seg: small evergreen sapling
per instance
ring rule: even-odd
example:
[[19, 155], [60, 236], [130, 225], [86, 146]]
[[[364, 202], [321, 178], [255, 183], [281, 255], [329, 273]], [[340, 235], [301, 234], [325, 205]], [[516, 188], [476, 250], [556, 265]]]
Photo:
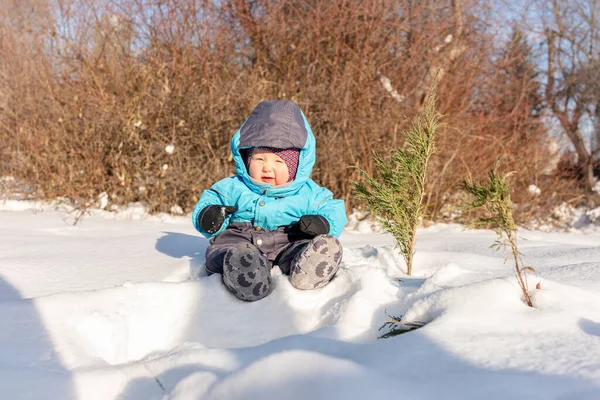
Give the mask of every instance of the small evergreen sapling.
[[370, 212], [377, 217], [387, 232], [391, 233], [407, 265], [407, 274], [411, 276], [415, 244], [416, 229], [420, 218], [423, 214], [423, 201], [426, 183], [428, 162], [431, 156], [435, 151], [435, 137], [440, 118], [436, 111], [435, 83], [430, 90], [425, 100], [423, 109], [410, 124], [409, 129], [403, 132], [405, 143], [404, 148], [393, 150], [391, 156], [385, 159], [380, 154], [374, 153], [374, 160], [378, 177], [372, 177], [364, 170], [358, 169], [365, 182], [353, 182], [357, 193], [357, 198], [365, 201]]
[[479, 227], [490, 227], [498, 234], [498, 239], [491, 247], [498, 250], [502, 247], [510, 247], [511, 253], [507, 255], [507, 260], [512, 255], [515, 265], [515, 273], [527, 305], [533, 307], [529, 293], [526, 272], [535, 270], [531, 267], [525, 266], [517, 246], [516, 226], [514, 220], [512, 211], [511, 186], [508, 180], [511, 174], [499, 175], [497, 171], [500, 163], [499, 158], [496, 165], [489, 171], [487, 183], [476, 182], [469, 178], [463, 181], [462, 187], [468, 195], [465, 204], [466, 210], [483, 210], [486, 215], [471, 223], [471, 225]]

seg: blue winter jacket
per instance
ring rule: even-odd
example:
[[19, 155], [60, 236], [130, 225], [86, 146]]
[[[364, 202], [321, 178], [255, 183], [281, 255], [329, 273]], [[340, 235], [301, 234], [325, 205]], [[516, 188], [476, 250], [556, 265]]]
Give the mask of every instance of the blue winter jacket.
[[[330, 234], [339, 237], [347, 221], [344, 202], [333, 198], [332, 192], [318, 185], [309, 178], [316, 159], [316, 141], [306, 118], [298, 106], [293, 101], [263, 101], [253, 111], [231, 140], [231, 149], [236, 166], [236, 175], [220, 180], [209, 189], [203, 192], [192, 213], [193, 224], [198, 231], [208, 238], [215, 236], [227, 228], [230, 222], [250, 222], [256, 227], [271, 230], [297, 222], [302, 215], [319, 215], [327, 219], [330, 225]], [[295, 179], [291, 182], [276, 187], [256, 180], [249, 176], [241, 151], [245, 149], [260, 146], [283, 148], [300, 148], [299, 164]], [[227, 217], [220, 230], [212, 234], [206, 233], [199, 224], [199, 213], [208, 205], [236, 206], [237, 210]]]

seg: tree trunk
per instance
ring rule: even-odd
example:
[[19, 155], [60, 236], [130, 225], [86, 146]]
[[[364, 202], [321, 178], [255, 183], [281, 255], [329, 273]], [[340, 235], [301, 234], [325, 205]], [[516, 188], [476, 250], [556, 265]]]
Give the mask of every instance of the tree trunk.
[[[561, 60], [564, 55], [564, 49], [559, 48], [561, 41], [566, 41], [576, 48], [577, 41], [564, 24], [562, 4], [559, 0], [552, 0], [552, 8], [556, 23], [555, 27], [545, 27], [548, 51], [547, 60], [548, 64], [547, 79], [545, 94], [547, 103], [555, 116], [559, 119], [561, 126], [570, 139], [578, 156], [578, 166], [581, 170], [586, 189], [591, 193], [595, 180], [593, 172], [594, 145], [590, 151], [586, 148], [579, 126], [580, 121], [586, 111], [585, 97], [572, 79], [563, 78], [558, 85], [555, 81], [555, 76], [571, 76], [566, 72], [574, 66], [565, 67]], [[569, 106], [574, 104], [574, 108]]]
[[592, 157], [589, 157], [587, 164], [585, 166], [585, 172], [584, 170], [586, 181], [586, 187], [589, 192], [593, 192], [592, 188], [594, 187], [595, 182], [594, 169], [594, 165]]
[[593, 160], [591, 155], [586, 148], [581, 133], [578, 128], [579, 127], [571, 125], [570, 129], [565, 129], [574, 146], [578, 156], [578, 165], [581, 169], [584, 178], [584, 182], [587, 190], [591, 193], [595, 180], [593, 169]]

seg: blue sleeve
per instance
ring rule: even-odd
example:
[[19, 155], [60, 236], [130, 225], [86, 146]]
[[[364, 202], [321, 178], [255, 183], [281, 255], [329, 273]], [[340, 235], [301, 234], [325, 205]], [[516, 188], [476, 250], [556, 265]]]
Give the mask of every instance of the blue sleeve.
[[333, 192], [321, 187], [317, 194], [317, 200], [315, 204], [315, 214], [326, 218], [330, 225], [330, 234], [336, 237], [340, 236], [347, 222], [347, 219], [344, 201], [339, 199], [333, 199]]
[[228, 215], [220, 229], [216, 233], [211, 234], [203, 230], [199, 223], [199, 217], [201, 212], [206, 206], [210, 205], [231, 206], [235, 206], [235, 200], [231, 195], [234, 183], [231, 178], [226, 178], [214, 184], [209, 190], [204, 190], [199, 200], [195, 206], [192, 213], [192, 221], [195, 228], [204, 236], [208, 238], [214, 237], [223, 231], [229, 224], [232, 215]]

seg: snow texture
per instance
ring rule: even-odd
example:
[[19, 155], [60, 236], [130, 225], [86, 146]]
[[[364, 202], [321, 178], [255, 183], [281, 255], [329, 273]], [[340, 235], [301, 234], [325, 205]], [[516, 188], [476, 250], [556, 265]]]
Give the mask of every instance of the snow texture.
[[[456, 399], [599, 400], [600, 392], [600, 234], [519, 231], [524, 259], [538, 274], [528, 276], [535, 308], [525, 306], [509, 263], [504, 264], [504, 255], [489, 248], [496, 236], [490, 231], [465, 230], [458, 225], [435, 225], [419, 231], [413, 278], [404, 274], [405, 266], [388, 235], [367, 232], [364, 223], [343, 234], [344, 264], [335, 279], [325, 288], [313, 291], [296, 291], [283, 274], [273, 271], [276, 288], [269, 297], [251, 304], [239, 301], [225, 290], [218, 275], [206, 276], [203, 266], [207, 241], [195, 232], [187, 217], [146, 216], [139, 210], [117, 213], [97, 210], [74, 225], [66, 212], [33, 210], [30, 202], [0, 202], [0, 394], [1, 399], [178, 399]], [[387, 311], [411, 321], [428, 323], [423, 328], [389, 339], [377, 339]]]

